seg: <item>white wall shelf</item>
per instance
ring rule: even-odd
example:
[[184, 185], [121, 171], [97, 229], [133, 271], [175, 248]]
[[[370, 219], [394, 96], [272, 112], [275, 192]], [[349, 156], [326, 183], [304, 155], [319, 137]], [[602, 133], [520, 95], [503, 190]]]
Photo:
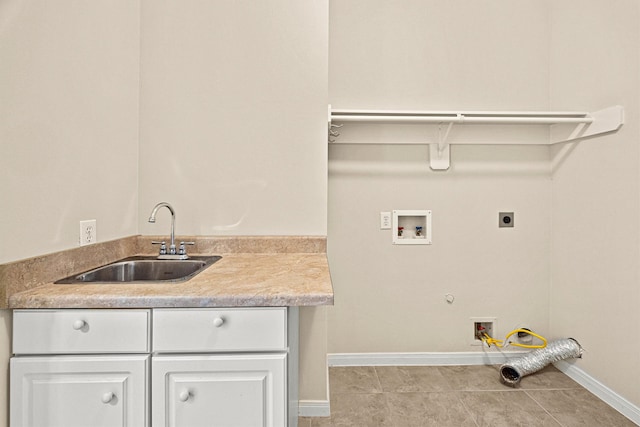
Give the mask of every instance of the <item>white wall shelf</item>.
[[[616, 131], [624, 124], [624, 107], [614, 106], [591, 113], [585, 112], [502, 111], [467, 111], [463, 112], [445, 111], [333, 109], [329, 104], [328, 125], [330, 143], [347, 144], [378, 144], [382, 142], [338, 142], [339, 133], [337, 129], [348, 123], [423, 124], [438, 125], [437, 138], [419, 143], [430, 146], [430, 165], [433, 170], [447, 170], [450, 165], [450, 144], [489, 144], [485, 141], [461, 141], [449, 140], [449, 135], [453, 125], [494, 125], [503, 126], [520, 125], [563, 126], [563, 137], [531, 142], [510, 142], [510, 144], [525, 144], [548, 145], [565, 142]], [[402, 141], [397, 144], [408, 144]]]

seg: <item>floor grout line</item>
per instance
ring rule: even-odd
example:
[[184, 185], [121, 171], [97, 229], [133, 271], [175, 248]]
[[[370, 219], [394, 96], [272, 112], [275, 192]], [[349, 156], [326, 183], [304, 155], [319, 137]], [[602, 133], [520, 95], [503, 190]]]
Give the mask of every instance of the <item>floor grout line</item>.
[[383, 385], [382, 387], [382, 382], [378, 373], [378, 369], [374, 365], [373, 367], [374, 372], [380, 391], [380, 392], [383, 396], [386, 409], [390, 417], [390, 422], [392, 423], [392, 427], [403, 427], [401, 426], [396, 426], [396, 424], [391, 416], [391, 407], [390, 407], [388, 399], [387, 394], [384, 390]]
[[384, 393], [384, 390], [382, 386], [382, 381], [381, 383], [380, 378], [376, 366], [373, 366], [373, 368], [375, 376], [377, 382], [381, 393]]
[[[553, 420], [557, 422], [560, 427], [565, 427], [565, 425], [559, 420], [550, 412], [537, 400], [525, 390], [525, 394], [531, 399], [547, 413]], [[555, 389], [543, 389], [540, 391], [546, 391], [553, 390]]]
[[465, 403], [463, 399], [461, 398], [460, 393], [461, 392], [456, 392], [456, 394], [460, 403], [461, 403], [471, 418], [474, 423], [476, 427], [480, 427], [478, 423], [478, 421], [475, 416], [471, 410]]

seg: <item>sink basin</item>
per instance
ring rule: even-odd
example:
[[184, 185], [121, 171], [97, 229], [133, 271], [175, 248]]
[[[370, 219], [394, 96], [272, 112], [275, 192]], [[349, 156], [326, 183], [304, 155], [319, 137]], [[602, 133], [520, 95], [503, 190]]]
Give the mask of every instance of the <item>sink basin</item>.
[[154, 257], [131, 257], [79, 274], [68, 277], [55, 282], [57, 284], [102, 283], [160, 282], [181, 282], [190, 279], [220, 259], [220, 256], [193, 256], [186, 260], [159, 260]]

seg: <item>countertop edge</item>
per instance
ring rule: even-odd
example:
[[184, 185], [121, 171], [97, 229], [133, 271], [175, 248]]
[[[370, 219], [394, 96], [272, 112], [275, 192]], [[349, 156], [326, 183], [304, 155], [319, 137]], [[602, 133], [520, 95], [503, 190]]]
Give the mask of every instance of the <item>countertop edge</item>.
[[[100, 254], [107, 248], [117, 248], [117, 259], [104, 261], [104, 254], [99, 257], [99, 265], [137, 254], [130, 252], [139, 252], [140, 243], [155, 238], [147, 236], [132, 236], [103, 244], [87, 252], [57, 253], [10, 264], [0, 265], [0, 296], [4, 297], [0, 303], [0, 308], [20, 309], [109, 308], [144, 308], [183, 307], [187, 308], [210, 307], [251, 307], [312, 306], [333, 305], [334, 298], [326, 251], [326, 237], [312, 236], [205, 237], [193, 236], [210, 249], [214, 247], [221, 250], [216, 253], [232, 258], [223, 273], [207, 278], [206, 271], [185, 283], [191, 282], [184, 295], [174, 289], [149, 286], [144, 289], [148, 294], [124, 294], [116, 287], [135, 286], [138, 291], [140, 285], [106, 285], [104, 293], [90, 294], [80, 288], [61, 288], [68, 285], [54, 285], [53, 281], [97, 266], [95, 262], [77, 258], [81, 253]], [[220, 289], [219, 283], [226, 279], [233, 288], [228, 293]], [[57, 263], [52, 274], [46, 267], [49, 262]], [[234, 250], [256, 248], [261, 250], [238, 253]], [[60, 263], [65, 261], [73, 265], [62, 269]], [[299, 248], [301, 243], [303, 251], [299, 252], [291, 250]], [[68, 274], [69, 267], [77, 270]], [[256, 260], [256, 269], [250, 268]], [[241, 274], [247, 271], [246, 280]], [[264, 271], [261, 277], [261, 267]]]
[[71, 298], [56, 298], [54, 303], [48, 298], [22, 298], [18, 296], [12, 302], [11, 310], [34, 309], [139, 309], [166, 308], [218, 308], [225, 307], [230, 308], [253, 307], [313, 307], [333, 305], [334, 300], [333, 295], [319, 295], [304, 298], [290, 297], [268, 297], [249, 300], [231, 297], [210, 299], [204, 298], [156, 298], [129, 298], [124, 302], [113, 304], [106, 302], [102, 305], [99, 300], [81, 301]]

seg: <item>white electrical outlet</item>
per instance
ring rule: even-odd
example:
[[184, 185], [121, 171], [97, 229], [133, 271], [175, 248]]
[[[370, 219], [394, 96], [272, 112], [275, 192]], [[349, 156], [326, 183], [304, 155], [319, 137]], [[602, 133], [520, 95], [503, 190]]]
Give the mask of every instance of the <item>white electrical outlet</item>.
[[96, 219], [92, 220], [88, 220], [80, 221], [80, 229], [79, 242], [80, 246], [88, 245], [91, 244], [96, 243], [97, 239], [96, 228]]
[[391, 229], [391, 212], [380, 212], [380, 229]]

